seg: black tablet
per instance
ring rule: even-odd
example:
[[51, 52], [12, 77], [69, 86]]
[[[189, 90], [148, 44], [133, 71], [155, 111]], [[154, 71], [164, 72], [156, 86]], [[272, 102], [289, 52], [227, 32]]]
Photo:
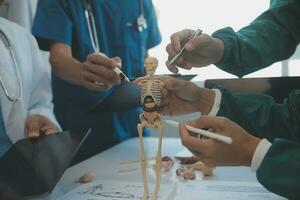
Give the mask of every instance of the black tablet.
[[81, 138], [76, 138], [71, 132], [64, 132], [43, 136], [35, 140], [23, 139], [15, 143], [0, 160], [0, 183], [11, 189], [19, 197], [32, 197], [46, 195], [52, 191], [64, 172], [68, 167], [72, 159], [89, 134], [90, 130]]
[[[141, 106], [141, 88], [132, 82], [124, 82], [120, 85], [115, 87], [113, 92], [112, 92], [106, 97], [92, 106], [92, 107], [89, 111], [89, 113], [94, 114], [101, 112], [106, 112], [125, 111], [131, 109], [136, 108]], [[179, 74], [167, 74], [161, 76], [169, 76], [183, 80], [185, 80], [189, 81], [194, 78], [196, 74], [183, 75]], [[132, 81], [136, 79], [131, 79]]]

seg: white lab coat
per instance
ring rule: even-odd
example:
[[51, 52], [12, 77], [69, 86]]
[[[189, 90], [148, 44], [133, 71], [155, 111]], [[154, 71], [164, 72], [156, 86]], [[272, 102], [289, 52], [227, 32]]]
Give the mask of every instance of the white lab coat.
[[31, 28], [36, 8], [37, 0], [4, 0], [4, 1], [0, 8], [0, 16], [16, 23], [20, 25], [26, 29], [26, 30], [31, 31]]
[[[8, 100], [2, 87], [0, 87], [0, 100], [4, 124], [6, 129], [7, 134], [13, 143], [25, 137], [24, 132], [24, 123], [27, 116], [35, 114], [43, 115], [49, 118], [52, 122], [58, 126], [58, 124], [53, 113], [52, 94], [49, 75], [50, 71], [45, 65], [34, 37], [22, 27], [12, 22], [6, 20], [0, 17], [0, 28], [7, 36], [12, 46], [15, 53], [16, 59], [20, 69], [21, 81], [23, 88], [23, 100], [14, 103]], [[14, 68], [14, 64], [9, 52], [0, 39], [0, 75], [9, 93], [18, 96], [19, 89], [17, 77]]]

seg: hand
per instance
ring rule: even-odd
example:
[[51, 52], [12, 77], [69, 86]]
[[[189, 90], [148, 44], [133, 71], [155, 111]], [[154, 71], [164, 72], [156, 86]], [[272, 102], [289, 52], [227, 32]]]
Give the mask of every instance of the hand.
[[[202, 67], [207, 66], [211, 64], [217, 63], [223, 56], [224, 49], [224, 45], [222, 41], [218, 38], [214, 38], [206, 34], [202, 33], [201, 35], [197, 36], [189, 41], [188, 41], [194, 31], [189, 29], [186, 29], [175, 33], [171, 37], [171, 43], [167, 45], [166, 50], [169, 55], [168, 60], [166, 64], [171, 72], [176, 73], [178, 72], [178, 67], [185, 69], [190, 69], [193, 67]], [[168, 66], [169, 61], [177, 54], [178, 54], [183, 46], [185, 46], [185, 50], [181, 56], [177, 60], [174, 65]]]
[[[154, 78], [164, 82], [163, 86], [161, 89], [162, 102], [159, 108], [158, 112], [164, 115], [171, 115], [169, 116], [177, 115], [181, 115], [196, 112], [201, 112], [206, 114], [209, 113], [212, 108], [214, 101], [215, 96], [215, 92], [209, 89], [201, 88], [191, 82], [178, 79], [170, 77], [160, 77], [158, 76]], [[140, 78], [135, 81], [137, 84], [146, 78]]]
[[99, 91], [105, 90], [111, 88], [112, 86], [120, 83], [121, 79], [112, 69], [116, 68], [117, 67], [121, 67], [121, 59], [118, 57], [111, 58], [111, 59], [102, 54], [92, 54], [87, 57], [87, 61], [83, 63], [82, 71], [81, 73], [82, 81], [81, 81], [83, 86], [87, 88], [92, 90]]
[[260, 141], [261, 140], [253, 136], [248, 133], [242, 128], [235, 123], [223, 117], [202, 116], [197, 120], [186, 123], [192, 126], [203, 129], [208, 129], [213, 132], [227, 136], [231, 137], [234, 143], [230, 144], [226, 144], [212, 139], [198, 139], [190, 134], [189, 132], [183, 124], [180, 125], [180, 135], [183, 145], [187, 147], [197, 158], [209, 166], [218, 166], [239, 165], [250, 166], [252, 159], [254, 153]]
[[30, 115], [32, 116], [28, 116], [25, 122], [25, 136], [28, 138], [37, 138], [42, 135], [46, 135], [55, 133], [59, 131], [59, 130], [47, 117], [40, 115]]

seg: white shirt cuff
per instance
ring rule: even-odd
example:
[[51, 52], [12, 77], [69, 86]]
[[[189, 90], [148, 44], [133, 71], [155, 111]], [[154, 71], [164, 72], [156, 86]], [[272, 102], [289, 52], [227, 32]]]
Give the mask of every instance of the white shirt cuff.
[[260, 166], [266, 154], [270, 148], [272, 144], [266, 139], [262, 139], [258, 145], [254, 153], [251, 164], [251, 168], [253, 171], [257, 171], [257, 170]]
[[215, 97], [213, 106], [211, 110], [208, 114], [210, 116], [216, 116], [219, 110], [221, 102], [222, 95], [220, 90], [218, 89], [213, 89], [215, 92]]

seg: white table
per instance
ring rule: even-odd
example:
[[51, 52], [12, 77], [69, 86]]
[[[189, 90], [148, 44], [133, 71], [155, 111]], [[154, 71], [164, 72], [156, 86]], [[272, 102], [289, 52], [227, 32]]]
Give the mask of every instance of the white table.
[[[134, 138], [123, 142], [91, 158], [68, 169], [60, 180], [58, 185], [64, 194], [79, 185], [73, 182], [81, 175], [89, 170], [96, 173], [96, 179], [103, 180], [110, 180], [133, 181], [142, 181], [140, 174], [140, 172], [126, 174], [124, 175], [118, 175], [117, 171], [119, 168], [121, 162], [125, 160], [138, 160], [140, 155], [140, 148], [138, 138]], [[214, 172], [214, 176], [205, 179], [228, 181], [257, 182], [255, 175], [248, 167], [217, 167]], [[166, 155], [173, 156], [178, 152], [184, 150], [184, 148], [181, 143], [180, 139], [176, 138], [163, 138], [163, 151], [162, 155]], [[144, 138], [145, 148], [147, 153], [147, 157], [154, 157], [156, 154], [158, 138]]]

